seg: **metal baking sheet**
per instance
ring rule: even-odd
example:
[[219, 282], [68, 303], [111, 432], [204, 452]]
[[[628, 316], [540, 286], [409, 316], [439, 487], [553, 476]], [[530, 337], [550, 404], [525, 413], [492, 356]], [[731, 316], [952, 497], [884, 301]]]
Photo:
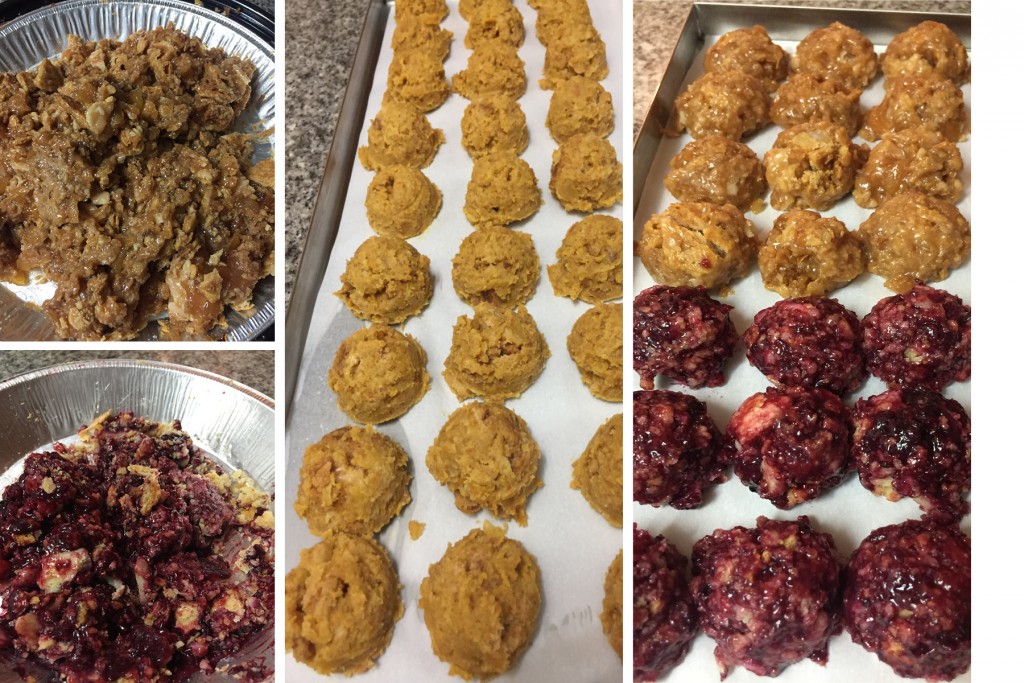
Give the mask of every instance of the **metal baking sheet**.
[[[255, 161], [273, 157], [276, 118], [274, 48], [248, 29], [223, 15], [195, 4], [174, 0], [72, 0], [54, 4], [26, 14], [0, 26], [0, 72], [22, 71], [33, 68], [45, 58], [56, 58], [66, 46], [67, 36], [73, 34], [89, 40], [109, 38], [122, 40], [135, 31], [161, 27], [172, 21], [180, 31], [198, 38], [209, 47], [223, 49], [230, 54], [242, 54], [257, 66], [250, 101], [236, 123], [235, 130], [247, 133], [264, 133], [253, 140]], [[48, 318], [37, 306], [54, 295], [55, 285], [36, 279], [24, 286], [0, 282], [0, 339], [13, 341], [58, 340]], [[274, 319], [274, 277], [260, 280], [253, 292], [254, 314], [246, 317], [228, 309], [226, 341], [243, 341], [253, 339], [271, 325]], [[137, 340], [158, 340], [157, 324], [153, 322], [138, 335]]]
[[[15, 376], [0, 383], [0, 424], [6, 437], [0, 455], [0, 493], [20, 475], [26, 455], [50, 448], [55, 441], [73, 442], [79, 429], [107, 410], [129, 410], [160, 423], [180, 419], [182, 427], [209, 456], [228, 472], [240, 469], [250, 475], [259, 487], [273, 495], [275, 487], [274, 448], [275, 421], [273, 401], [262, 394], [225, 377], [186, 366], [144, 360], [103, 360], [68, 363]], [[274, 662], [274, 630], [272, 625], [257, 636], [231, 664], [262, 658], [267, 662]], [[0, 683], [22, 683], [22, 678], [7, 667], [8, 662], [0, 659]], [[227, 683], [237, 680], [229, 675], [193, 676], [193, 683]], [[273, 665], [266, 681], [273, 680]]]
[[[774, 40], [792, 55], [797, 42], [813, 29], [838, 20], [867, 34], [880, 54], [894, 35], [928, 18], [949, 24], [970, 50], [970, 16], [904, 12], [696, 3], [685, 23], [650, 110], [634, 143], [634, 239], [639, 239], [645, 221], [675, 201], [662, 184], [672, 157], [693, 138], [687, 133], [677, 138], [663, 136], [661, 131], [671, 112], [674, 98], [701, 74], [704, 50], [727, 31], [762, 23]], [[632, 503], [637, 526], [665, 535], [689, 558], [694, 542], [715, 529], [754, 525], [759, 514], [774, 519], [791, 519], [807, 514], [817, 529], [832, 533], [844, 562], [868, 532], [878, 527], [922, 516], [918, 506], [908, 499], [895, 503], [874, 496], [861, 486], [854, 472], [841, 486], [818, 499], [783, 512], [745, 488], [735, 476], [713, 490], [701, 509], [681, 511]], [[829, 662], [825, 669], [807, 660], [787, 668], [776, 680], [787, 683], [809, 683], [826, 677], [831, 681], [894, 683], [903, 679], [843, 633], [831, 639]], [[746, 360], [741, 342], [727, 368], [725, 386], [688, 392], [705, 401], [718, 427], [724, 430], [732, 413], [745, 398], [766, 388], [769, 381]], [[734, 307], [731, 317], [741, 335], [756, 313], [782, 298], [764, 287], [755, 264], [744, 278], [734, 283], [731, 295], [714, 297]], [[682, 664], [663, 680], [673, 683], [695, 680], [718, 680], [712, 639], [700, 633]], [[894, 294], [882, 286], [882, 278], [867, 273], [831, 295], [862, 318], [878, 300]], [[819, 213], [840, 218], [849, 229], [855, 229], [871, 214], [847, 197], [830, 210]], [[943, 281], [929, 284], [954, 293], [970, 304], [970, 260]], [[964, 194], [956, 206], [970, 221], [971, 191], [970, 137], [958, 145], [964, 160]], [[744, 140], [762, 159], [782, 129], [774, 125]], [[780, 213], [769, 206], [760, 214], [747, 213], [762, 240]], [[970, 414], [971, 381], [948, 386], [943, 394], [959, 401]], [[846, 399], [847, 404], [885, 391], [883, 382], [871, 376], [861, 389]], [[634, 295], [655, 283], [638, 258], [634, 256]], [[864, 110], [880, 102], [883, 94], [881, 74], [860, 98]], [[739, 666], [727, 680], [738, 683], [762, 680]], [[655, 388], [684, 390], [659, 378]], [[960, 527], [970, 536], [971, 516], [967, 515]], [[971, 85], [962, 86], [969, 112]], [[970, 671], [954, 679], [959, 683], [971, 680]], [[639, 389], [639, 377], [632, 373], [633, 389]]]
[[[507, 405], [525, 419], [542, 452], [541, 475], [545, 485], [527, 502], [528, 526], [509, 523], [508, 533], [536, 556], [541, 567], [544, 601], [536, 638], [515, 669], [495, 680], [510, 681], [616, 683], [622, 680], [622, 663], [606, 641], [599, 621], [605, 572], [622, 545], [622, 532], [608, 525], [570, 485], [571, 467], [599, 425], [623, 406], [594, 399], [581, 383], [564, 344], [572, 324], [589, 306], [554, 297], [544, 269], [536, 294], [526, 305], [545, 337], [552, 355], [537, 383]], [[424, 234], [408, 241], [430, 258], [435, 282], [433, 300], [424, 313], [409, 320], [403, 328], [425, 346], [432, 383], [428, 394], [402, 418], [377, 428], [404, 447], [413, 465], [412, 503], [378, 536], [397, 563], [406, 615], [397, 623], [394, 639], [373, 670], [359, 677], [365, 681], [449, 680], [448, 666], [434, 656], [417, 602], [420, 582], [448, 545], [492, 517], [484, 513], [470, 517], [456, 510], [451, 493], [432, 478], [425, 465], [425, 453], [450, 413], [460, 406], [440, 375], [457, 316], [472, 313], [453, 293], [450, 274], [452, 257], [472, 228], [461, 212], [472, 164], [461, 145], [460, 121], [467, 101], [454, 93], [441, 108], [426, 115], [434, 127], [443, 129], [447, 140], [425, 173], [444, 193], [441, 214]], [[288, 315], [289, 374], [294, 392], [287, 412], [286, 567], [295, 567], [300, 550], [317, 542], [293, 509], [303, 451], [326, 433], [347, 423], [325, 381], [338, 344], [365, 323], [356, 320], [333, 294], [339, 287], [338, 277], [357, 246], [373, 234], [366, 223], [364, 201], [371, 174], [355, 161], [355, 149], [366, 141], [367, 124], [379, 110], [391, 56], [391, 6], [374, 1], [368, 15], [327, 166]], [[545, 53], [534, 32], [535, 12], [523, 3], [515, 3], [525, 17], [526, 43], [518, 52], [525, 62], [529, 88], [520, 103], [527, 115], [531, 143], [523, 156], [535, 171], [545, 202], [540, 212], [514, 229], [531, 233], [543, 266], [550, 264], [566, 230], [583, 216], [564, 212], [547, 190], [554, 143], [543, 124], [550, 94], [538, 87]], [[610, 73], [603, 83], [614, 97], [617, 128], [611, 139], [621, 160], [624, 101], [622, 87], [621, 3], [613, 2], [602, 12], [592, 2], [593, 18], [606, 43]], [[445, 69], [448, 77], [464, 69], [469, 52], [462, 43], [468, 25], [449, 1], [450, 14], [441, 24], [455, 34]], [[304, 681], [310, 669], [287, 657], [285, 675]], [[407, 529], [409, 520], [426, 522], [425, 534], [413, 543]], [[621, 204], [606, 213], [622, 216]], [[295, 337], [306, 338], [293, 347]]]

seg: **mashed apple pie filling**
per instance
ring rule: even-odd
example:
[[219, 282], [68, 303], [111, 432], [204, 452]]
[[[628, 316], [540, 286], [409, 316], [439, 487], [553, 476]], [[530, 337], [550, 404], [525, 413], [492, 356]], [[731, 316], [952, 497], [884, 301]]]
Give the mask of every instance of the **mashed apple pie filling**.
[[[68, 683], [115, 681], [186, 681], [196, 672], [212, 673], [274, 621], [274, 522], [271, 498], [239, 470], [228, 476], [199, 450], [177, 422], [162, 425], [124, 412], [103, 415], [82, 430], [75, 445], [55, 444], [52, 451], [30, 454], [20, 477], [4, 491], [0, 504], [0, 661], [43, 667]], [[258, 661], [229, 669], [231, 674], [246, 680], [263, 680], [265, 664]]]
[[86, 340], [134, 338], [150, 321], [167, 313], [160, 325], [163, 338], [222, 336], [226, 307], [245, 314], [253, 309], [251, 295], [256, 282], [274, 271], [273, 160], [252, 164], [252, 135], [232, 131], [250, 96], [255, 67], [249, 60], [207, 47], [170, 26], [133, 34], [124, 41], [88, 42], [70, 35], [67, 48], [57, 60], [45, 60], [33, 71], [0, 74], [0, 279], [24, 284], [34, 270], [56, 284], [56, 294], [42, 306], [61, 337]]

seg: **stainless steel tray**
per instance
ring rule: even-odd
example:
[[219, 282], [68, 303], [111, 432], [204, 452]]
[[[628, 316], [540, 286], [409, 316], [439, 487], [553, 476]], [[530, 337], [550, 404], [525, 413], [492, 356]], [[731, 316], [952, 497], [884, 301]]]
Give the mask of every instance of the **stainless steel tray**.
[[[209, 47], [219, 47], [232, 54], [243, 54], [255, 64], [257, 73], [252, 85], [252, 97], [236, 124], [236, 130], [248, 133], [268, 132], [254, 141], [254, 161], [273, 157], [275, 114], [275, 50], [249, 29], [223, 15], [195, 4], [174, 0], [69, 0], [30, 12], [0, 26], [0, 71], [19, 71], [32, 68], [45, 58], [57, 57], [66, 45], [67, 35], [74, 34], [89, 40], [108, 38], [123, 39], [136, 30], [157, 28], [173, 21], [179, 30], [199, 38]], [[53, 283], [34, 282], [23, 287], [0, 282], [0, 339], [33, 341], [58, 339], [46, 315], [36, 307], [53, 295]], [[273, 323], [275, 315], [274, 277], [259, 281], [253, 293], [254, 313], [247, 318], [229, 309], [227, 313], [226, 341], [243, 341], [255, 338]], [[138, 340], [158, 340], [157, 324], [153, 322], [139, 335]]]
[[[638, 240], [647, 219], [674, 200], [661, 184], [672, 156], [692, 139], [688, 134], [680, 138], [663, 137], [662, 131], [678, 93], [702, 72], [703, 51], [725, 32], [761, 23], [789, 53], [809, 31], [837, 20], [866, 33], [879, 50], [898, 33], [926, 18], [946, 22], [970, 46], [970, 16], [964, 15], [779, 6], [695, 3], [682, 30], [653, 102], [634, 143], [634, 238]], [[844, 560], [872, 529], [922, 515], [916, 504], [906, 499], [895, 503], [874, 496], [861, 486], [854, 473], [839, 487], [818, 499], [783, 512], [747, 490], [735, 476], [714, 489], [703, 507], [682, 512], [632, 503], [634, 518], [640, 527], [667, 536], [688, 557], [695, 541], [717, 528], [754, 525], [758, 514], [773, 519], [791, 519], [808, 514], [816, 528], [832, 534]], [[829, 663], [824, 669], [808, 660], [789, 667], [776, 678], [781, 683], [808, 683], [825, 679], [839, 683], [903, 681], [890, 668], [858, 645], [845, 632], [831, 639]], [[706, 402], [711, 415], [722, 430], [741, 401], [769, 385], [765, 377], [748, 363], [740, 343], [726, 369], [726, 385], [693, 391], [658, 380], [657, 387], [685, 391]], [[715, 297], [735, 307], [730, 315], [741, 335], [757, 312], [781, 298], [764, 288], [755, 264], [745, 277], [733, 284], [733, 293]], [[681, 665], [662, 680], [673, 683], [690, 680], [717, 680], [718, 673], [712, 652], [715, 642], [701, 633]], [[893, 293], [883, 288], [880, 277], [866, 274], [831, 295], [862, 317], [875, 302]], [[931, 284], [954, 293], [970, 303], [970, 261], [944, 281]], [[823, 215], [836, 216], [854, 230], [870, 212], [855, 205], [849, 196]], [[970, 220], [970, 138], [959, 145], [964, 158], [964, 195], [957, 206]], [[761, 158], [781, 129], [773, 126], [744, 140]], [[970, 413], [971, 382], [953, 383], [943, 394], [959, 400]], [[746, 213], [763, 238], [778, 213], [769, 207], [759, 214]], [[634, 295], [654, 282], [641, 262], [634, 256]], [[879, 379], [871, 377], [863, 388], [847, 399], [847, 403], [885, 390]], [[864, 94], [860, 105], [865, 109], [882, 98], [880, 77]], [[727, 680], [742, 683], [761, 679], [738, 666]], [[960, 526], [970, 535], [970, 515]], [[963, 89], [970, 107], [970, 84]], [[970, 671], [954, 680], [970, 681]], [[632, 374], [634, 390], [639, 388], [637, 374]]]

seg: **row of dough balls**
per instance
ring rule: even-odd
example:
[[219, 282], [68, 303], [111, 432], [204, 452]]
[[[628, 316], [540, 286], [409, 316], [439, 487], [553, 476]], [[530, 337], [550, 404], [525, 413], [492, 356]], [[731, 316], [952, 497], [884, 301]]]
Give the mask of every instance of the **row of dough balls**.
[[[872, 151], [851, 141], [850, 120], [859, 119], [860, 88], [875, 76], [876, 58], [869, 40], [854, 30], [837, 23], [811, 33], [798, 47], [791, 80], [779, 87], [776, 105], [783, 100], [788, 115], [775, 120], [785, 127], [762, 163], [750, 148], [725, 134], [692, 130], [696, 138], [674, 158], [664, 185], [680, 202], [649, 220], [637, 252], [656, 280], [664, 284], [722, 287], [745, 274], [756, 253], [765, 287], [785, 296], [825, 295], [867, 271], [883, 276], [889, 289], [905, 292], [916, 281], [939, 281], [968, 258], [970, 246], [970, 226], [954, 205], [963, 191], [961, 153], [942, 126], [943, 116], [929, 117], [928, 110], [946, 111], [926, 97], [917, 102], [921, 123], [887, 132]], [[944, 25], [925, 21], [894, 38], [881, 62], [892, 85], [886, 97], [902, 103], [907, 96], [892, 94], [910, 77], [945, 83], [957, 92], [967, 72], [966, 54], [958, 38]], [[705, 81], [755, 79], [767, 92], [787, 75], [787, 56], [760, 26], [728, 33], [709, 49], [705, 59]], [[878, 210], [854, 233], [841, 222], [810, 210], [825, 211], [852, 190], [856, 204]], [[758, 245], [751, 223], [742, 216], [742, 210], [760, 210], [766, 186], [772, 188], [771, 206], [789, 211], [778, 218], [763, 245]], [[708, 87], [719, 105], [741, 101], [747, 86], [731, 90]], [[696, 81], [680, 98], [681, 112], [702, 97]], [[954, 120], [965, 121], [961, 98]], [[677, 238], [682, 248], [666, 246]]]

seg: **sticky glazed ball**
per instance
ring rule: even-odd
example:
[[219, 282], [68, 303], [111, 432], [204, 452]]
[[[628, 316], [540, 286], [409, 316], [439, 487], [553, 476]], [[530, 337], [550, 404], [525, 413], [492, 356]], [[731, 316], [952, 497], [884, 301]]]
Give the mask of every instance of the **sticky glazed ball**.
[[969, 72], [967, 52], [962, 41], [947, 25], [931, 20], [926, 20], [895, 36], [882, 56], [880, 63], [882, 71], [888, 80], [913, 75], [933, 75], [948, 79], [959, 86], [968, 80]]
[[790, 509], [796, 505], [817, 498], [843, 481], [849, 469], [851, 438], [849, 411], [838, 396], [824, 389], [795, 387], [779, 389], [770, 387], [744, 400], [732, 417], [727, 428], [727, 435], [736, 441], [736, 453], [733, 460], [735, 471], [743, 484], [780, 509]]
[[965, 381], [971, 376], [971, 309], [960, 298], [946, 291], [919, 284], [906, 293], [889, 297], [878, 302], [863, 319], [864, 349], [868, 370], [891, 386], [923, 386], [939, 391], [953, 381]]
[[881, 141], [871, 150], [865, 163], [857, 174], [853, 194], [856, 203], [863, 208], [875, 208], [883, 201], [905, 191], [915, 191], [955, 203], [959, 200], [963, 187], [960, 175], [963, 168], [962, 156], [956, 144], [948, 140], [937, 131], [922, 126], [884, 135]]
[[656, 681], [676, 667], [687, 654], [691, 642], [698, 633], [697, 611], [687, 585], [686, 573], [687, 559], [670, 542], [660, 535], [654, 536], [633, 524], [633, 583], [634, 589], [633, 618], [633, 680], [638, 683]]
[[840, 563], [832, 535], [812, 529], [807, 516], [801, 516], [795, 521], [781, 521], [758, 517], [756, 528], [735, 527], [729, 530], [719, 529], [699, 540], [693, 548], [693, 577], [691, 587], [704, 632], [716, 641], [715, 655], [723, 679], [737, 664], [760, 676], [776, 676], [789, 665], [807, 658], [823, 666], [828, 660], [828, 639], [840, 630]]
[[805, 73], [822, 80], [832, 80], [840, 82], [846, 90], [863, 89], [872, 81], [878, 70], [878, 58], [870, 41], [864, 34], [839, 22], [834, 22], [829, 25], [812, 31], [797, 45], [790, 69], [794, 74]]
[[664, 390], [635, 391], [633, 395], [634, 420], [633, 445], [633, 499], [637, 502], [658, 507], [665, 505], [681, 510], [697, 508], [703, 504], [704, 493], [713, 486], [725, 481], [728, 464], [733, 452], [733, 444], [724, 437], [708, 414], [704, 403], [690, 395]]
[[721, 386], [725, 381], [724, 366], [731, 356], [739, 339], [738, 333], [728, 314], [733, 307], [711, 298], [704, 288], [673, 287], [656, 285], [641, 292], [634, 300], [633, 339], [633, 368], [640, 376], [640, 386], [645, 389], [654, 389], [654, 378], [660, 374], [692, 389]]
[[968, 117], [962, 91], [952, 81], [934, 76], [906, 76], [886, 83], [886, 93], [881, 103], [866, 112], [860, 136], [869, 141], [876, 141], [884, 134], [921, 126], [926, 126], [935, 129], [953, 143], [966, 138], [968, 129]]
[[823, 296], [855, 279], [866, 269], [866, 258], [857, 235], [848, 231], [843, 223], [835, 218], [822, 216], [818, 213], [802, 209], [795, 209], [778, 216], [758, 253], [758, 264], [764, 287], [785, 297]]
[[944, 280], [952, 270], [963, 264], [970, 255], [971, 237], [970, 225], [953, 203], [914, 191], [906, 191], [884, 200], [860, 227], [858, 233], [862, 238], [867, 258], [867, 271], [885, 278], [885, 287], [896, 292], [906, 292], [917, 283]]
[[821, 387], [843, 396], [857, 389], [867, 376], [862, 347], [862, 329], [858, 317], [836, 300], [823, 297], [800, 297], [781, 301], [756, 314], [752, 324], [743, 335], [748, 360], [776, 386]]
[[755, 258], [758, 245], [753, 224], [736, 206], [715, 204], [708, 202], [673, 202], [665, 211], [654, 215], [646, 222], [636, 251], [643, 264], [658, 283], [674, 286], [700, 286], [712, 289], [723, 287], [746, 274]]
[[970, 490], [971, 431], [969, 416], [958, 402], [930, 389], [917, 388], [898, 388], [857, 401], [853, 409], [853, 460], [863, 486], [876, 495], [895, 501], [907, 497], [914, 499], [925, 513], [925, 519], [956, 522], [966, 514], [969, 505], [962, 499]]
[[766, 180], [772, 191], [770, 199], [771, 206], [779, 211], [794, 208], [807, 208], [821, 211], [829, 209], [852, 189], [856, 174], [869, 153], [866, 146], [854, 144], [843, 126], [822, 121], [811, 121], [782, 131], [764, 158]]
[[763, 26], [756, 25], [751, 28], [739, 29], [725, 33], [707, 51], [704, 61], [705, 72], [737, 70], [766, 82], [770, 91], [774, 91], [780, 82], [786, 78], [789, 68], [789, 56], [782, 48], [773, 42]]
[[971, 541], [954, 525], [941, 525], [910, 519], [903, 523], [879, 528], [868, 535], [854, 552], [847, 567], [843, 601], [843, 624], [853, 641], [876, 655], [902, 677], [923, 678], [929, 681], [948, 681], [969, 670], [971, 655]]
[[763, 206], [762, 198], [767, 188], [763, 166], [757, 155], [746, 145], [720, 135], [711, 135], [689, 142], [671, 161], [672, 170], [664, 181], [664, 185], [677, 200], [685, 202], [709, 202], [717, 204], [731, 204], [742, 211], [750, 210], [757, 203]]
[[793, 75], [780, 86], [771, 104], [770, 113], [771, 121], [783, 128], [788, 128], [813, 121], [824, 121], [842, 126], [851, 138], [856, 135], [862, 123], [862, 114], [859, 103], [862, 92], [860, 89], [846, 89], [840, 82], [832, 80], [822, 80], [805, 72]]
[[717, 134], [736, 140], [761, 129], [769, 123], [770, 92], [764, 81], [739, 71], [730, 71], [706, 73], [690, 84], [684, 92], [676, 98], [673, 118], [666, 133], [670, 135], [679, 135], [686, 129], [696, 138]]

